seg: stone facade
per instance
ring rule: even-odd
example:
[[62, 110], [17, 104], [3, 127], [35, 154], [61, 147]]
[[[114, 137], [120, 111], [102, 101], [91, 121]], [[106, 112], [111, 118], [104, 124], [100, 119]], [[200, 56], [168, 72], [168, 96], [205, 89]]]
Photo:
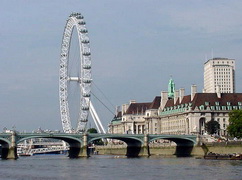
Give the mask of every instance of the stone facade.
[[220, 129], [217, 135], [226, 135], [227, 131], [226, 130], [229, 123], [229, 111], [236, 109], [242, 109], [242, 93], [196, 93], [195, 94], [196, 90], [193, 85], [191, 95], [185, 96], [176, 100], [172, 99], [167, 100], [163, 108], [159, 108], [159, 116], [163, 126], [162, 125], [161, 133], [186, 134], [205, 134], [205, 123], [213, 120], [217, 121], [220, 125]]
[[149, 110], [149, 107], [151, 103], [136, 103], [135, 101], [131, 101], [129, 102], [131, 103], [122, 105], [122, 110], [116, 113], [118, 114], [116, 115], [109, 125], [109, 132], [112, 133], [119, 134], [117, 133], [126, 134], [144, 134], [147, 130], [145, 126], [145, 113], [148, 108]]
[[229, 123], [229, 111], [236, 109], [242, 109], [242, 93], [197, 93], [196, 87], [194, 84], [191, 88], [191, 94], [184, 96], [186, 90], [182, 89], [174, 92], [174, 99], [168, 98], [168, 92], [162, 92], [160, 97], [156, 97], [151, 103], [140, 103], [132, 102], [126, 106], [126, 112], [124, 108], [120, 114], [111, 121], [109, 125], [110, 133], [127, 133], [140, 134], [144, 133], [153, 134], [206, 134], [205, 127], [205, 123], [214, 120], [220, 124], [220, 128], [218, 135], [224, 136], [228, 134], [226, 130]]
[[224, 136], [228, 134], [226, 130], [229, 123], [229, 111], [236, 109], [242, 109], [242, 93], [235, 93], [235, 60], [226, 58], [213, 58], [204, 63], [204, 89], [203, 93], [197, 93], [197, 89], [196, 85], [191, 85], [191, 94], [185, 96], [185, 89], [175, 90], [175, 83], [171, 78], [168, 85], [168, 92], [163, 91], [160, 96], [155, 97], [153, 101], [149, 103], [137, 103], [131, 100], [129, 104], [124, 104], [121, 111], [119, 111], [109, 125], [109, 133], [127, 133], [140, 134], [144, 133], [153, 134], [206, 134], [205, 127], [206, 123], [212, 120], [216, 121], [221, 125], [218, 134]]

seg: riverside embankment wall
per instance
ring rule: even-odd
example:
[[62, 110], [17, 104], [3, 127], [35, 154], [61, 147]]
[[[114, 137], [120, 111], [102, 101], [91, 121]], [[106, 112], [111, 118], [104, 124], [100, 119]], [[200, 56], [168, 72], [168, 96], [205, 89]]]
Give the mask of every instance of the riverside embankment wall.
[[[197, 146], [193, 147], [191, 154], [193, 156], [204, 156], [206, 152], [210, 152], [222, 154], [242, 153], [242, 142], [231, 142], [233, 143], [227, 142], [228, 143], [222, 142], [224, 143], [210, 143], [204, 144], [201, 146]], [[97, 150], [99, 154], [112, 155], [125, 155], [126, 153], [126, 146], [122, 145], [114, 145], [110, 146], [97, 146], [96, 148], [96, 152]], [[176, 146], [150, 146], [150, 153], [151, 155], [155, 155], [170, 156], [175, 154], [176, 150]]]

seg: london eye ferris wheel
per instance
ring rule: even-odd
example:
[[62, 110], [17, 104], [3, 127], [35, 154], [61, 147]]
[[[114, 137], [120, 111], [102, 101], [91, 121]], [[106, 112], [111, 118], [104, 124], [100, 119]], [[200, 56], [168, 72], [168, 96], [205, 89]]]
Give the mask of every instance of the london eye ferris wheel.
[[[60, 110], [62, 125], [64, 132], [68, 133], [77, 132], [84, 132], [87, 124], [90, 105], [91, 87], [92, 78], [91, 73], [91, 55], [89, 42], [88, 33], [83, 16], [79, 13], [72, 13], [67, 20], [63, 35], [61, 47], [60, 67], [59, 72], [59, 92]], [[69, 95], [69, 86], [70, 82], [78, 83], [79, 95], [79, 104], [80, 106], [78, 114], [77, 125], [76, 129], [72, 128], [70, 116]], [[80, 64], [79, 62], [78, 72], [75, 76], [71, 75], [71, 71], [68, 67], [70, 63], [70, 58], [69, 60], [70, 53], [70, 49], [71, 39], [74, 29], [78, 37], [79, 51], [79, 56]]]

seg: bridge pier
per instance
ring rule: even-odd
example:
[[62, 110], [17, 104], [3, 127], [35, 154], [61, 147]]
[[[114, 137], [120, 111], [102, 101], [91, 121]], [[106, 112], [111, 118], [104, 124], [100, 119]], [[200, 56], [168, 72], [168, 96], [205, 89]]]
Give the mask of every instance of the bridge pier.
[[140, 151], [139, 156], [148, 157], [150, 156], [149, 143], [148, 137], [146, 133], [144, 136], [144, 142], [142, 146], [141, 147]]
[[1, 158], [6, 159], [17, 159], [18, 158], [17, 153], [17, 147], [10, 147], [8, 150], [7, 156], [5, 158], [3, 157]]
[[74, 158], [89, 157], [87, 142], [87, 134], [83, 134], [83, 145], [79, 143], [73, 142], [75, 143], [69, 143], [70, 147], [69, 152], [69, 156], [70, 158]]
[[148, 135], [146, 133], [143, 138], [143, 144], [142, 141], [140, 141], [132, 139], [127, 139], [123, 141], [126, 142], [127, 146], [127, 151], [126, 156], [129, 157], [140, 157], [138, 156], [144, 157], [148, 157], [150, 156], [149, 145]]
[[12, 132], [11, 137], [11, 144], [3, 144], [2, 147], [2, 154], [1, 158], [4, 159], [16, 159], [18, 158], [17, 153], [16, 135], [16, 133], [14, 132]]
[[193, 149], [194, 145], [194, 144], [190, 142], [185, 142], [187, 143], [183, 142], [176, 142], [177, 146], [176, 147], [176, 151], [174, 155], [176, 155], [178, 157], [187, 157], [191, 156], [191, 153]]
[[81, 149], [78, 157], [90, 157], [88, 150], [88, 140], [86, 132], [84, 135], [83, 133], [83, 146], [82, 144]]

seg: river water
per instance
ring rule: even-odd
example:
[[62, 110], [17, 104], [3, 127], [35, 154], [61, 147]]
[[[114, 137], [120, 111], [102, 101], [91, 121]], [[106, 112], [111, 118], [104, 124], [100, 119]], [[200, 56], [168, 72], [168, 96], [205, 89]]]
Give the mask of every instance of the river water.
[[155, 156], [148, 158], [130, 158], [113, 156], [95, 155], [89, 158], [75, 159], [70, 159], [64, 155], [36, 155], [38, 156], [25, 157], [21, 157], [17, 160], [0, 160], [0, 179], [9, 180], [53, 180], [57, 179], [76, 180], [74, 179], [97, 180], [160, 180], [164, 179], [169, 180], [192, 180], [207, 180], [211, 179], [216, 180], [242, 180], [242, 161], [216, 160], [208, 160], [191, 158], [159, 157]]

